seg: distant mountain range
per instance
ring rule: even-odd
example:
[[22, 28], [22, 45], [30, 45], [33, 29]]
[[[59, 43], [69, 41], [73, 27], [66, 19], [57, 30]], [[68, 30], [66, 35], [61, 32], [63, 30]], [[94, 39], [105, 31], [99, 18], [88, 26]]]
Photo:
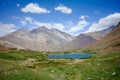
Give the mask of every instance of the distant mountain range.
[[82, 34], [81, 34], [79, 35], [74, 39], [70, 42], [66, 44], [62, 47], [64, 47], [64, 50], [72, 50], [81, 48], [97, 40], [92, 37], [88, 35]]
[[113, 26], [110, 27], [104, 30], [100, 31], [93, 32], [85, 33], [85, 35], [87, 35], [91, 36], [97, 40], [99, 40], [103, 38], [105, 36], [111, 31], [113, 31], [111, 30], [115, 27]]
[[90, 44], [94, 43], [94, 44], [105, 36], [111, 31], [113, 27], [110, 28], [105, 30], [96, 32], [88, 33], [81, 34], [77, 36], [73, 36], [64, 32], [60, 31], [56, 29], [49, 29], [44, 26], [41, 26], [41, 27], [31, 30], [21, 29], [7, 35], [1, 38], [0, 39], [0, 44], [5, 45], [3, 46], [14, 47], [20, 49], [27, 49], [40, 51], [44, 51], [48, 52], [57, 51], [69, 50], [78, 49]]
[[120, 22], [117, 26], [112, 29], [112, 31], [111, 31], [105, 36], [101, 39], [93, 43], [86, 47], [87, 48], [93, 49], [97, 49], [101, 50], [105, 52], [119, 52], [120, 50]]
[[60, 31], [56, 29], [49, 29], [43, 26], [42, 27], [35, 29], [31, 30], [31, 31], [23, 29], [16, 31], [1, 38], [1, 40], [11, 43], [17, 46], [19, 46], [24, 49], [28, 49], [42, 51], [54, 51], [58, 50], [58, 45], [61, 45], [68, 42], [72, 41], [74, 38], [74, 36], [72, 36], [66, 33]]

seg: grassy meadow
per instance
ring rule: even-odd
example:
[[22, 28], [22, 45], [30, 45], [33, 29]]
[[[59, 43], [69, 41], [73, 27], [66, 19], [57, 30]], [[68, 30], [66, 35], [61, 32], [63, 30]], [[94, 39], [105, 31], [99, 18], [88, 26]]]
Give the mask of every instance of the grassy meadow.
[[47, 59], [47, 55], [51, 53], [38, 52], [36, 51], [26, 50], [22, 50], [10, 49], [12, 50], [2, 51], [0, 53], [0, 80], [119, 80], [120, 78], [120, 53], [108, 53], [110, 54], [96, 53], [93, 57], [86, 59]]

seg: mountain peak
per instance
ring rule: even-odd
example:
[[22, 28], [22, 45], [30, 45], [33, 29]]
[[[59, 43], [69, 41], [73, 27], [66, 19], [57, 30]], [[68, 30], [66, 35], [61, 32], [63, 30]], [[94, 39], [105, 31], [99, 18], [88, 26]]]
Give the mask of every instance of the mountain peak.
[[[14, 34], [12, 35], [16, 34], [17, 35], [29, 33], [29, 30], [28, 30], [24, 28], [22, 29], [20, 29], [10, 34]], [[9, 35], [9, 34], [8, 33], [8, 35]]]
[[70, 35], [64, 32], [60, 31], [56, 29], [54, 29], [56, 31], [53, 31], [53, 29], [48, 29], [46, 26], [41, 26], [41, 27], [34, 29], [30, 31], [29, 30], [27, 31], [23, 29], [20, 30], [15, 32], [15, 34], [9, 34], [8, 36], [4, 36], [1, 40], [10, 42], [10, 43], [20, 46], [25, 49], [28, 49], [42, 51], [58, 51], [63, 49], [61, 49], [63, 45], [64, 44], [65, 44], [73, 40], [73, 36]]
[[32, 34], [33, 33], [46, 32], [48, 30], [50, 30], [45, 26], [41, 26], [41, 27], [31, 30]]
[[[37, 28], [35, 29], [37, 30], [47, 30], [49, 29], [45, 26], [41, 26]], [[33, 30], [34, 30], [34, 29], [33, 28]]]
[[42, 29], [40, 28], [45, 29], [49, 29], [45, 26], [41, 26], [38, 28]]

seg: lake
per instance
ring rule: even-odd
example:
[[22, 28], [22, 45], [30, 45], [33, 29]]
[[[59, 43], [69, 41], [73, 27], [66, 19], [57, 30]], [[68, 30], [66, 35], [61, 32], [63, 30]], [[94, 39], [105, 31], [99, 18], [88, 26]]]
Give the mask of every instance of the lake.
[[87, 53], [75, 52], [71, 52], [73, 53], [69, 53], [55, 54], [49, 54], [48, 57], [50, 59], [60, 59], [64, 58], [77, 59], [89, 58], [89, 57], [93, 56], [93, 54]]

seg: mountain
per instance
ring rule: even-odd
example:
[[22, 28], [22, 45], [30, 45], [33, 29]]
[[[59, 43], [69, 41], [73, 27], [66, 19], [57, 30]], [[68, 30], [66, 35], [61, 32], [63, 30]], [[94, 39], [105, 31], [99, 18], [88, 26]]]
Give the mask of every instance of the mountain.
[[113, 31], [111, 30], [115, 27], [113, 26], [111, 26], [111, 27], [101, 31], [92, 32], [86, 33], [83, 34], [91, 36], [97, 40], [99, 40], [103, 38], [105, 36], [111, 31]]
[[78, 49], [83, 47], [97, 40], [92, 37], [88, 35], [82, 34], [81, 34], [79, 35], [74, 39], [70, 42], [66, 44], [65, 45], [64, 50], [72, 50], [70, 49], [74, 50], [72, 49]]
[[[64, 50], [78, 49], [93, 43], [94, 42], [101, 39], [105, 36], [111, 31], [112, 31], [112, 30], [114, 27], [115, 26], [111, 26], [111, 27], [101, 31], [92, 32], [88, 33], [84, 33], [79, 35], [74, 39], [72, 39], [74, 40], [64, 45]], [[69, 46], [69, 47], [68, 48], [68, 46]]]
[[[27, 49], [41, 51], [61, 51], [65, 50], [78, 49], [87, 45], [97, 40], [90, 36], [89, 35], [81, 34], [80, 35], [76, 37], [66, 33], [58, 30], [56, 29], [49, 29], [44, 26], [42, 26], [40, 27], [32, 30], [22, 29], [21, 29], [5, 36], [0, 39], [1, 40], [2, 40], [1, 44], [9, 47], [15, 47], [21, 49]], [[7, 42], [7, 46], [6, 44]]]
[[25, 29], [21, 29], [5, 36], [0, 39], [3, 41], [5, 41], [17, 46], [19, 46], [24, 49], [28, 49], [40, 51], [56, 51], [60, 49], [60, 46], [73, 40], [74, 38], [74, 37], [64, 32], [58, 31], [60, 30], [53, 29], [49, 29], [44, 26], [42, 26], [36, 29], [34, 29], [30, 31]]
[[103, 38], [99, 40], [88, 46], [88, 48], [99, 49], [101, 49], [105, 52], [111, 52], [115, 51], [113, 52], [117, 51], [115, 52], [120, 51], [120, 22], [117, 26], [116, 24], [116, 28], [115, 26], [112, 31], [109, 33]]
[[21, 46], [13, 44], [9, 42], [0, 40], [0, 45], [6, 47], [10, 48], [14, 48], [23, 49]]

